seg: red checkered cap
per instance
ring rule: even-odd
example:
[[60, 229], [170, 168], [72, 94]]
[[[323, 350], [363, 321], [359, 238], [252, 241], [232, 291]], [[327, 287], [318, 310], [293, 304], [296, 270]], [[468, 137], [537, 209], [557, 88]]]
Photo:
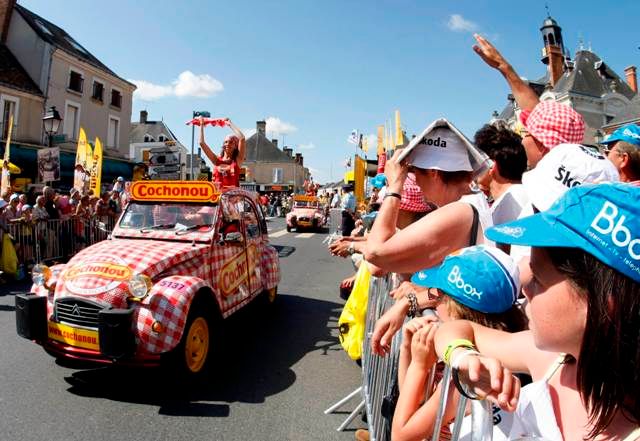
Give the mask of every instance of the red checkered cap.
[[581, 115], [569, 106], [552, 101], [545, 101], [537, 104], [532, 111], [523, 110], [520, 115], [520, 120], [530, 134], [542, 143], [546, 148], [551, 149], [560, 144], [566, 143], [577, 144], [581, 143], [584, 137], [585, 125], [584, 121]]
[[416, 183], [415, 177], [413, 174], [409, 173], [404, 183], [400, 205], [400, 209], [403, 210], [413, 212], [425, 212], [430, 211], [430, 207], [426, 203], [424, 199], [423, 194], [420, 188]]

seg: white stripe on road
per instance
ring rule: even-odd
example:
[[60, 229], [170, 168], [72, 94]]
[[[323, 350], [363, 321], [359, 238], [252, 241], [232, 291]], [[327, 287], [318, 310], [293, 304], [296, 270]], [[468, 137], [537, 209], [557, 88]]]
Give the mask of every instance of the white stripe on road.
[[269, 233], [269, 237], [277, 238], [283, 236], [288, 233], [287, 232], [286, 229], [271, 233]]
[[298, 238], [308, 238], [312, 237], [315, 233], [311, 232], [306, 232], [308, 233], [301, 233], [296, 235], [295, 237]]

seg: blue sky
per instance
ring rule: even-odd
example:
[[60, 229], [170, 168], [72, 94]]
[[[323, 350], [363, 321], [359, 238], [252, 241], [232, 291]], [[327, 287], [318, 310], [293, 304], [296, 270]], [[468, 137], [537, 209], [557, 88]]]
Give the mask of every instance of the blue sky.
[[[354, 150], [345, 140], [354, 128], [370, 135], [399, 108], [403, 125], [409, 134], [420, 132], [431, 120], [444, 115], [469, 136], [491, 117], [491, 111], [504, 108], [508, 88], [500, 75], [483, 64], [471, 49], [473, 29], [489, 37], [524, 77], [536, 78], [542, 75], [540, 25], [546, 16], [545, 1], [516, 2], [480, 0], [441, 1], [413, 0], [355, 1], [341, 0], [234, 1], [114, 0], [107, 2], [68, 0], [23, 0], [19, 3], [61, 27], [119, 75], [143, 83], [144, 100], [138, 95], [134, 101], [132, 119], [137, 121], [140, 109], [148, 109], [150, 119], [164, 119], [186, 147], [191, 145], [191, 130], [184, 125], [193, 110], [209, 110], [213, 116], [228, 116], [241, 127], [254, 129], [257, 119], [271, 118], [272, 137], [302, 153], [317, 181], [337, 180], [344, 171], [343, 162]], [[633, 0], [609, 2], [549, 0], [550, 14], [562, 25], [565, 44], [573, 55], [579, 43], [579, 36], [622, 77], [625, 66], [640, 64], [640, 39], [632, 39], [633, 17], [640, 17], [640, 2]], [[209, 145], [219, 145], [227, 129], [214, 128], [207, 130]]]

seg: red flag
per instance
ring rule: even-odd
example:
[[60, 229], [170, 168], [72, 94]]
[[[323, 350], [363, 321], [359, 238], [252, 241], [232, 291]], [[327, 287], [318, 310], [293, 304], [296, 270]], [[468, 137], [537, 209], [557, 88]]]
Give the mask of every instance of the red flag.
[[[202, 118], [203, 125], [205, 126], [209, 125], [214, 126], [218, 126], [223, 127], [227, 125], [227, 123], [226, 119], [212, 118]], [[189, 125], [200, 126], [201, 118], [194, 118], [186, 123], [186, 125]]]

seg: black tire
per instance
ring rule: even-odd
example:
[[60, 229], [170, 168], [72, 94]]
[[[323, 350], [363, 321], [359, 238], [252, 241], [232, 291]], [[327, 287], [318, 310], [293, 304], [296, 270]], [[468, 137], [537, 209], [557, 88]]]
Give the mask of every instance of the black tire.
[[291, 232], [292, 229], [288, 224], [286, 228], [287, 232]]
[[[220, 346], [222, 342], [221, 331], [222, 320], [218, 311], [215, 306], [213, 297], [206, 293], [198, 294], [190, 307], [185, 327], [180, 343], [171, 351], [162, 357], [161, 362], [164, 368], [183, 380], [191, 381], [202, 379], [210, 369], [211, 361], [220, 350]], [[199, 342], [205, 334], [207, 336], [206, 349]], [[203, 324], [206, 324], [206, 332], [202, 335]], [[193, 347], [189, 354], [188, 347]], [[207, 353], [200, 357], [202, 351]]]
[[265, 308], [272, 309], [277, 302], [278, 298], [278, 288], [277, 286], [269, 290], [265, 290], [260, 293], [259, 297], [259, 301], [260, 307]]

